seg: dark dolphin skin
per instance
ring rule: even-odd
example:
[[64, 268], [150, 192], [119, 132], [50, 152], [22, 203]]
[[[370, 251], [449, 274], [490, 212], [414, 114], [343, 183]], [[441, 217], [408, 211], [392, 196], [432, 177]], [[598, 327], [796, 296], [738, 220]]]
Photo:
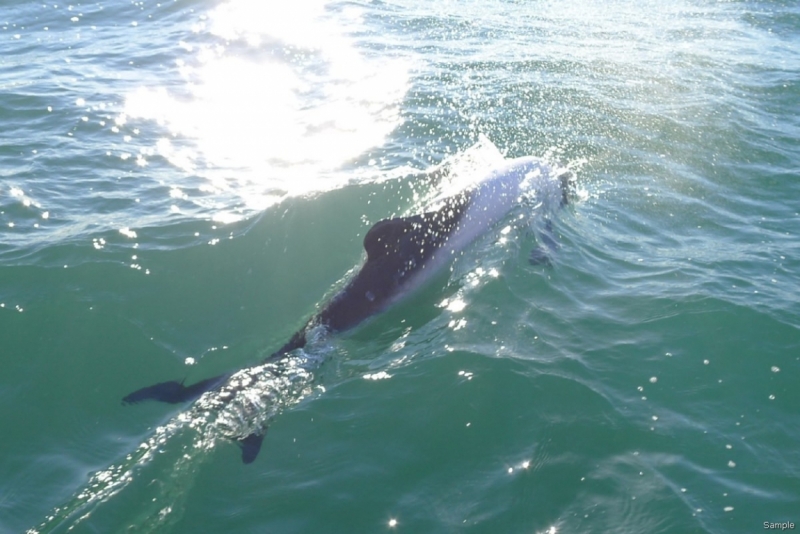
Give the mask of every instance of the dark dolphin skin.
[[[415, 277], [447, 242], [465, 221], [465, 215], [472, 201], [472, 193], [468, 191], [444, 200], [440, 209], [414, 216], [381, 220], [368, 231], [363, 243], [367, 258], [358, 272], [341, 291], [334, 296], [319, 313], [314, 316], [279, 349], [263, 361], [264, 363], [278, 360], [294, 350], [304, 347], [307, 342], [306, 335], [311, 328], [322, 325], [331, 333], [346, 331], [391, 305], [395, 299], [411, 288]], [[177, 381], [167, 381], [136, 390], [122, 399], [124, 404], [153, 400], [169, 403], [179, 403], [195, 400], [206, 392], [221, 387], [234, 373], [227, 373], [187, 385]], [[250, 435], [238, 441], [242, 449], [242, 459], [246, 464], [254, 461], [259, 452], [264, 433]], [[561, 206], [568, 204], [570, 181], [562, 177], [560, 185], [562, 191]]]

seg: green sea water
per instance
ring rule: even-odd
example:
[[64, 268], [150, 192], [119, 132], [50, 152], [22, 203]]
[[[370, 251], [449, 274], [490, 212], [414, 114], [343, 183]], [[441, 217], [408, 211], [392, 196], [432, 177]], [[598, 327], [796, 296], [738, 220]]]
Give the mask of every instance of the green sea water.
[[[788, 1], [453, 2], [305, 2], [287, 7], [237, 0], [226, 3], [181, 0], [168, 2], [61, 4], [22, 2], [0, 8], [0, 382], [0, 532], [235, 532], [716, 533], [764, 531], [766, 523], [800, 522], [800, 37], [800, 6]], [[199, 443], [196, 430], [172, 423], [192, 407], [151, 403], [123, 407], [121, 398], [137, 388], [167, 380], [197, 380], [257, 364], [302, 326], [363, 260], [362, 237], [380, 219], [415, 212], [443, 186], [425, 173], [439, 164], [465, 175], [489, 171], [500, 155], [535, 155], [573, 170], [581, 194], [552, 221], [558, 244], [549, 266], [528, 264], [542, 222], [523, 206], [470, 247], [454, 266], [417, 294], [352, 331], [322, 339], [307, 350], [320, 359], [311, 393], [273, 420], [256, 463], [243, 466], [237, 446], [224, 438]]]

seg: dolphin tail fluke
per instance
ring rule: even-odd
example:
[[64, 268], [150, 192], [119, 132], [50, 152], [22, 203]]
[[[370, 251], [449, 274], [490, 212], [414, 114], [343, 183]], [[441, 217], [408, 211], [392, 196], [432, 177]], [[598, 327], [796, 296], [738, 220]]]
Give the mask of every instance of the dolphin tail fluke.
[[238, 440], [240, 446], [242, 451], [242, 463], [249, 464], [253, 462], [259, 454], [266, 431], [259, 433], [253, 433], [242, 439]]
[[229, 375], [226, 374], [206, 379], [188, 386], [182, 382], [174, 381], [169, 381], [142, 388], [131, 393], [122, 399], [123, 404], [129, 404], [138, 403], [147, 400], [154, 400], [174, 404], [193, 400], [199, 397], [204, 393], [221, 384]]

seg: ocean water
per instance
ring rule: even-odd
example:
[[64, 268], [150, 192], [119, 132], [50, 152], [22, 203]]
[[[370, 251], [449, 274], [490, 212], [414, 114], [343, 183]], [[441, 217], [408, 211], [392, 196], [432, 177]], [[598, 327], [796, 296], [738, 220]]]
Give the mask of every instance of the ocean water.
[[[275, 4], [253, 0], [93, 2], [15, 2], [0, 8], [0, 490], [0, 532], [232, 532], [717, 533], [762, 531], [766, 523], [800, 522], [800, 4], [792, 0], [392, 1], [307, 0]], [[303, 353], [318, 360], [310, 386], [273, 420], [257, 461], [243, 466], [236, 444], [208, 433], [190, 405], [120, 404], [127, 392], [164, 380], [197, 380], [256, 364], [283, 344], [361, 263], [365, 231], [382, 218], [416, 212], [448, 183], [431, 178], [431, 169], [447, 168], [456, 179], [478, 176], [505, 158], [533, 155], [574, 172], [580, 197], [552, 220], [558, 244], [549, 266], [527, 263], [542, 226], [536, 211], [522, 207], [468, 249], [450, 270], [405, 302], [350, 332], [320, 339]]]

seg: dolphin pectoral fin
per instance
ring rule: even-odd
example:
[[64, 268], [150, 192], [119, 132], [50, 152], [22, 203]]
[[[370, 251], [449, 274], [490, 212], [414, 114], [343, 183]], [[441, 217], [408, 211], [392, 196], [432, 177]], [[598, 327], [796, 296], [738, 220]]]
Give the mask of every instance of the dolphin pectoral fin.
[[541, 244], [533, 249], [529, 256], [529, 262], [533, 265], [541, 265], [552, 266], [551, 253], [561, 248], [556, 240], [553, 232], [552, 221], [548, 218], [544, 228], [537, 236]]
[[169, 381], [142, 388], [131, 393], [122, 399], [123, 404], [132, 404], [141, 402], [147, 400], [154, 400], [162, 402], [174, 404], [193, 400], [222, 383], [230, 375], [220, 375], [196, 383], [186, 387], [183, 382], [173, 381]]
[[249, 464], [253, 462], [259, 454], [266, 431], [263, 432], [251, 434], [242, 439], [238, 440], [238, 443], [241, 448], [242, 454], [242, 463]]
[[548, 267], [552, 267], [552, 261], [549, 254], [547, 250], [542, 247], [537, 246], [531, 250], [528, 260], [531, 265], [544, 265]]
[[551, 219], [547, 219], [544, 230], [540, 231], [539, 237], [543, 245], [553, 251], [559, 250], [560, 246], [556, 240]]

